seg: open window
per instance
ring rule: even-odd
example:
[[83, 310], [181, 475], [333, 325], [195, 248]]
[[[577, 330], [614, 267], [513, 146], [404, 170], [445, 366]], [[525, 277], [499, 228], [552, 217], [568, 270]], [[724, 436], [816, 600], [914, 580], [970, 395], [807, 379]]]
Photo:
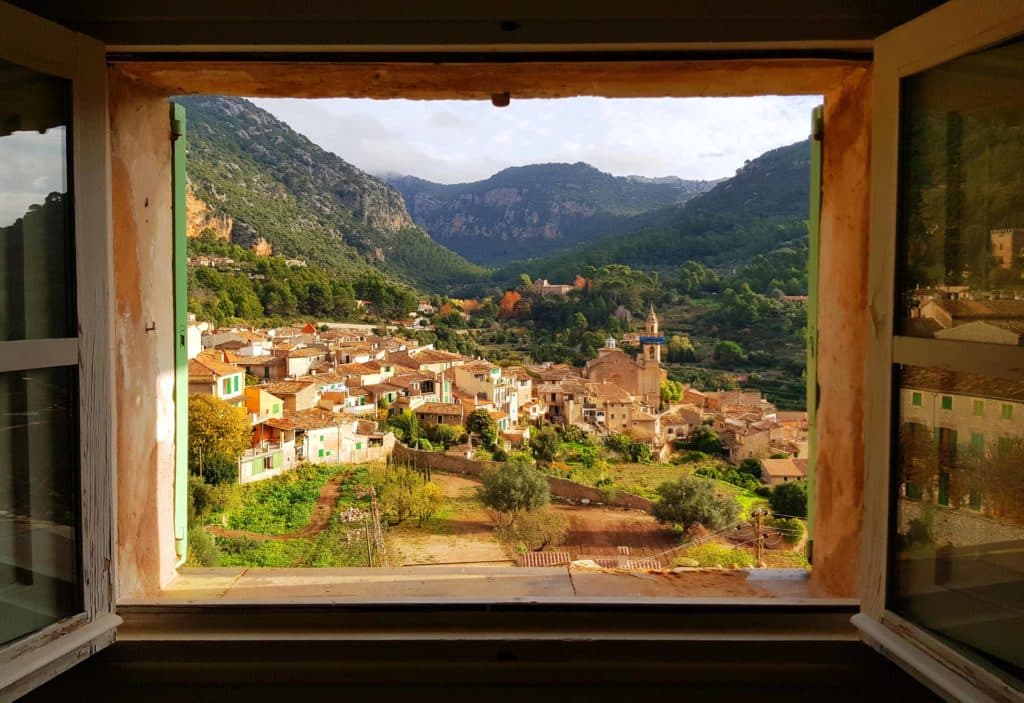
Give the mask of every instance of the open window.
[[1024, 156], [1024, 11], [1019, 4], [952, 2], [879, 38], [876, 44], [872, 166], [871, 313], [875, 338], [868, 369], [869, 394], [866, 520], [863, 613], [854, 618], [868, 640], [945, 696], [960, 700], [1017, 700], [1024, 676], [1024, 487], [1024, 351], [1021, 344], [1024, 315], [1024, 278], [1019, 251], [1024, 235], [1024, 201], [1018, 179]]
[[113, 614], [113, 495], [115, 416], [113, 405], [111, 254], [108, 182], [107, 106], [104, 49], [99, 43], [0, 3], [0, 160], [4, 165], [0, 180], [0, 696], [15, 697], [111, 642], [119, 618]]

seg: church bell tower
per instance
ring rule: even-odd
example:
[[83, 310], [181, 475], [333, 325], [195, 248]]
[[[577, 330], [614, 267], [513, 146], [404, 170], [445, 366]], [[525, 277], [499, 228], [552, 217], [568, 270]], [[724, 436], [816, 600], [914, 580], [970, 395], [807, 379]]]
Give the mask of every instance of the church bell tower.
[[643, 359], [648, 362], [661, 363], [661, 340], [659, 334], [659, 322], [652, 303], [646, 322], [645, 335], [641, 338]]

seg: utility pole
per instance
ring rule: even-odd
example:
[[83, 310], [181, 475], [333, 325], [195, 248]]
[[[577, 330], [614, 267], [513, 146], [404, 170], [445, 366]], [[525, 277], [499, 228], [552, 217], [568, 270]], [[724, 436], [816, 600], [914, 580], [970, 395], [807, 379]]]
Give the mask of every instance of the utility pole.
[[368, 567], [373, 567], [372, 558], [372, 553], [369, 522], [369, 517], [367, 513], [364, 513], [364, 532], [367, 551]]
[[765, 565], [764, 560], [764, 519], [765, 511], [761, 508], [757, 508], [752, 512], [755, 519], [756, 538], [755, 541], [755, 561], [758, 567], [762, 569]]

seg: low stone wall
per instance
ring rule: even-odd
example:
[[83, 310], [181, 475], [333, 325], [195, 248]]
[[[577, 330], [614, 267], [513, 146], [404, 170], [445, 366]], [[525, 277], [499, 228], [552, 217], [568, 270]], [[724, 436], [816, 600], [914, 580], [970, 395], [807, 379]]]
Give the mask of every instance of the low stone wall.
[[[392, 455], [394, 461], [408, 464], [417, 468], [429, 468], [437, 471], [466, 474], [478, 476], [488, 470], [499, 467], [501, 462], [487, 461], [479, 461], [449, 454], [412, 449], [400, 443], [396, 443]], [[614, 491], [613, 500], [606, 500], [598, 488], [587, 486], [565, 479], [549, 476], [548, 481], [552, 494], [557, 497], [575, 501], [588, 500], [593, 503], [602, 503], [619, 507], [642, 510], [648, 512], [653, 511], [654, 501], [620, 490]]]
[[[898, 519], [900, 532], [906, 532], [912, 519], [924, 519], [930, 522], [933, 539], [936, 545], [951, 544], [955, 547], [983, 545], [989, 543], [1017, 541], [1024, 540], [1024, 527], [995, 521], [980, 514], [964, 509], [956, 509], [935, 505], [926, 506], [919, 501], [900, 498], [899, 502]], [[923, 515], [927, 506], [930, 513], [927, 517]]]

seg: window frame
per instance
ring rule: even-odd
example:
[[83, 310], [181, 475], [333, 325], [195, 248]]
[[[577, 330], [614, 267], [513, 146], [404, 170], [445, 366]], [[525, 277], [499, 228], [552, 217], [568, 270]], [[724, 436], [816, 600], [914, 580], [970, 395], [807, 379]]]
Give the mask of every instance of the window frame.
[[105, 45], [0, 1], [0, 24], [6, 30], [0, 44], [0, 59], [71, 81], [71, 131], [68, 180], [72, 192], [78, 337], [7, 342], [0, 343], [0, 372], [74, 365], [78, 371], [79, 429], [79, 537], [77, 546], [81, 564], [82, 611], [0, 647], [0, 696], [8, 700], [22, 695], [113, 642], [115, 630], [122, 620], [115, 612], [114, 571], [115, 517], [108, 507], [115, 501], [116, 439], [113, 338], [114, 330], [113, 256], [111, 220], [109, 126]]
[[869, 277], [869, 313], [873, 323], [866, 367], [868, 383], [864, 435], [881, 439], [866, 445], [863, 553], [874, 556], [861, 561], [861, 612], [852, 619], [865, 641], [941, 695], [952, 700], [997, 701], [1020, 700], [1020, 692], [986, 666], [968, 658], [926, 630], [887, 608], [890, 536], [894, 522], [894, 472], [891, 461], [895, 453], [893, 442], [899, 411], [896, 365], [925, 366], [1013, 379], [1024, 378], [1024, 348], [996, 344], [910, 337], [894, 334], [899, 258], [897, 244], [900, 81], [905, 78], [1024, 33], [1024, 7], [1018, 3], [977, 3], [970, 0], [954, 0], [877, 38], [875, 44], [871, 170], [871, 205]]

